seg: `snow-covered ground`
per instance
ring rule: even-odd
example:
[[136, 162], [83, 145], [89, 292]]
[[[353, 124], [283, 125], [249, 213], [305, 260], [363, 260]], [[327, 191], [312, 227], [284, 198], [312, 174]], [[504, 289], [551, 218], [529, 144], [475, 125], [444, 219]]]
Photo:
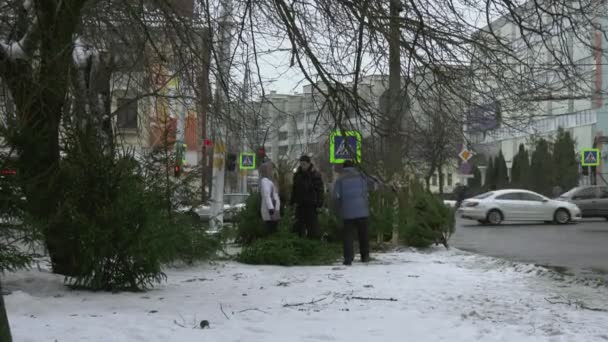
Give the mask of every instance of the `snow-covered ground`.
[[[13, 292], [5, 297], [14, 339], [18, 342], [123, 341], [178, 341], [244, 341], [248, 342], [319, 341], [580, 341], [608, 341], [608, 313], [600, 310], [608, 308], [608, 289], [604, 286], [592, 286], [562, 279], [560, 275], [529, 265], [519, 265], [454, 250], [446, 251], [438, 249], [429, 254], [409, 250], [375, 255], [376, 261], [368, 265], [357, 263], [353, 266], [295, 267], [248, 266], [230, 262], [167, 270], [168, 281], [149, 292], [112, 294], [65, 290], [61, 277], [39, 271], [19, 272], [3, 276], [4, 289]], [[200, 329], [201, 320], [209, 321], [209, 328]]]

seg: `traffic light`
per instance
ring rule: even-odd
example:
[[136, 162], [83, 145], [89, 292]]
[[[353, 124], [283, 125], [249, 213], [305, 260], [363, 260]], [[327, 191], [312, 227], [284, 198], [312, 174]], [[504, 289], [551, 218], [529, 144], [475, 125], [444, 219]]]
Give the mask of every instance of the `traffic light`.
[[179, 178], [181, 175], [181, 167], [180, 165], [176, 165], [174, 169], [174, 177]]
[[237, 155], [233, 153], [229, 153], [227, 154], [226, 163], [226, 167], [227, 171], [235, 171], [237, 166]]
[[259, 165], [264, 164], [262, 163], [266, 162], [266, 152], [264, 147], [259, 147], [257, 153], [256, 158], [257, 160]]

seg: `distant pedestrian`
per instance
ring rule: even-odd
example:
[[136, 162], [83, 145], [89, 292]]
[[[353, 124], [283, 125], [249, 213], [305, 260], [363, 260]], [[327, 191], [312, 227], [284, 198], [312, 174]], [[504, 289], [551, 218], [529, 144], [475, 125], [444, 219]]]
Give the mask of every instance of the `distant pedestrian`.
[[291, 205], [295, 207], [295, 231], [300, 237], [319, 238], [318, 215], [318, 210], [323, 206], [324, 190], [322, 177], [320, 173], [316, 171], [311, 161], [310, 157], [304, 155], [299, 159], [300, 165], [293, 177], [293, 184], [291, 198]]
[[335, 206], [338, 215], [343, 221], [344, 228], [343, 235], [343, 245], [344, 265], [351, 265], [354, 259], [353, 242], [355, 229], [358, 235], [360, 253], [362, 262], [366, 262], [370, 261], [368, 224], [369, 208], [368, 179], [360, 171], [355, 168], [353, 161], [346, 161], [341, 174], [334, 184], [333, 194]]
[[561, 187], [558, 185], [557, 185], [553, 187], [552, 193], [554, 198], [556, 198], [560, 197], [561, 194], [562, 196], [563, 191]]
[[467, 190], [466, 186], [462, 185], [461, 183], [457, 183], [455, 188], [454, 191], [456, 198], [456, 203], [455, 207], [458, 208], [460, 207], [462, 203], [466, 198], [466, 194]]
[[267, 232], [269, 235], [275, 233], [277, 230], [280, 217], [280, 202], [279, 189], [275, 180], [272, 163], [266, 162], [260, 166], [259, 171], [260, 177], [261, 211], [261, 215], [266, 227]]

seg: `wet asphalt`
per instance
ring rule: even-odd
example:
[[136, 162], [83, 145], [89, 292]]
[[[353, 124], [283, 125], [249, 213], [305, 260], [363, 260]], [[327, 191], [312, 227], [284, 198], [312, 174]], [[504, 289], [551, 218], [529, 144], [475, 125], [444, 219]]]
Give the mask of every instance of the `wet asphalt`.
[[449, 243], [456, 248], [484, 255], [508, 259], [513, 261], [529, 263], [550, 267], [580, 276], [590, 276], [594, 277], [600, 275], [604, 278], [608, 276], [608, 221], [601, 219], [586, 219], [576, 224], [562, 225], [527, 223], [505, 223], [499, 226], [492, 226], [480, 225], [475, 221], [471, 221], [458, 219], [455, 233]]

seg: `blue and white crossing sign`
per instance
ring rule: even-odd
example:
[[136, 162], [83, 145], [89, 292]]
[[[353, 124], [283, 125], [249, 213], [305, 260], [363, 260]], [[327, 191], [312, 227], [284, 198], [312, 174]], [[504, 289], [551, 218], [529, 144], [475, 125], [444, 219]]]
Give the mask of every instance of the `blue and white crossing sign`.
[[601, 150], [592, 148], [590, 149], [583, 149], [582, 152], [582, 156], [581, 165], [584, 166], [599, 166], [600, 164], [600, 151]]
[[342, 164], [347, 160], [355, 160], [359, 163], [361, 162], [362, 144], [361, 134], [356, 131], [347, 131], [343, 132], [335, 131], [330, 135], [330, 162], [333, 164]]
[[254, 170], [256, 167], [256, 154], [254, 153], [241, 153], [240, 156], [240, 169], [243, 170]]

